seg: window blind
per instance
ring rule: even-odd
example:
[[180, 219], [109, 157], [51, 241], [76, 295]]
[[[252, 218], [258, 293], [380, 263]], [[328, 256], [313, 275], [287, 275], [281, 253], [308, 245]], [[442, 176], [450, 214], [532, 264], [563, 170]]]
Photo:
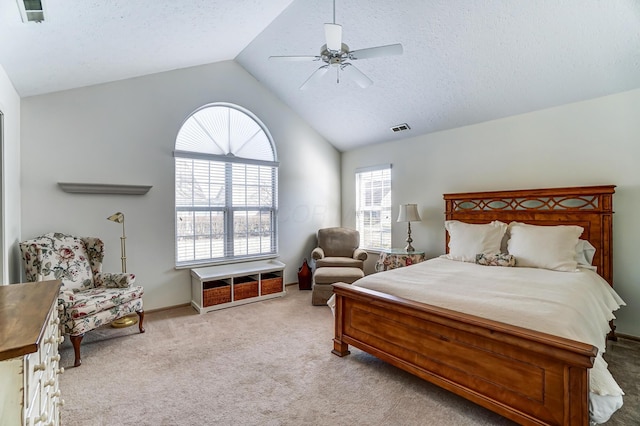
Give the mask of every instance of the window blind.
[[364, 169], [360, 169], [356, 173], [356, 228], [360, 234], [360, 246], [366, 249], [391, 248], [391, 165], [383, 168], [376, 167]]
[[185, 123], [179, 132], [174, 153], [175, 161], [176, 265], [183, 266], [249, 258], [272, 256], [277, 254], [277, 175], [278, 165], [270, 137], [257, 119], [225, 104], [198, 109]]

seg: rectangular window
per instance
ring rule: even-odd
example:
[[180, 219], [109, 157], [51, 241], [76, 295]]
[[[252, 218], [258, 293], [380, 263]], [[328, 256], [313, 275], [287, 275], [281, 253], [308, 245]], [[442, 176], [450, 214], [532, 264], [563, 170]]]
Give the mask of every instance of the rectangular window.
[[277, 253], [276, 222], [277, 167], [249, 163], [216, 161], [176, 157], [176, 265], [181, 266], [243, 258], [271, 257]]
[[387, 249], [391, 247], [391, 165], [380, 166], [356, 170], [356, 228], [360, 234], [360, 247], [366, 249]]

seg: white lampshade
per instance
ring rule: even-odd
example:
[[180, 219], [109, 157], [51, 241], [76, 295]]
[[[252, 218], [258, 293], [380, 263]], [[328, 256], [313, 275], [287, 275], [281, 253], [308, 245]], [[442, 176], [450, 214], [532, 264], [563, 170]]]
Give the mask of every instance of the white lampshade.
[[399, 209], [399, 213], [398, 215], [397, 222], [414, 222], [421, 221], [417, 208], [417, 204], [402, 204]]

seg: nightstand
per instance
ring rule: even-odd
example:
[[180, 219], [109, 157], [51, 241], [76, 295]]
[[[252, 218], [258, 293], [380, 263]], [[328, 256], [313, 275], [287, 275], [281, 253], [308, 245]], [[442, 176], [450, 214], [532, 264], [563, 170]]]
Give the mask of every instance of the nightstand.
[[403, 249], [388, 249], [381, 251], [379, 258], [376, 263], [375, 268], [376, 272], [379, 272], [394, 269], [419, 263], [425, 260], [425, 251], [416, 250], [409, 252]]

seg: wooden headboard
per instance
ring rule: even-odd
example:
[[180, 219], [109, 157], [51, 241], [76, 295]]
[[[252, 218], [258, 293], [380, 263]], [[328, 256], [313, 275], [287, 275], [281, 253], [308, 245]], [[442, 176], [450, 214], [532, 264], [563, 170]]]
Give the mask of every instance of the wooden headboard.
[[[537, 225], [578, 225], [584, 228], [581, 238], [588, 240], [597, 250], [592, 263], [597, 267], [597, 272], [613, 287], [612, 233], [613, 197], [615, 185], [598, 186], [483, 192], [444, 194], [446, 208], [445, 215], [446, 220], [457, 220], [469, 223], [486, 223], [497, 220], [507, 223], [517, 221]], [[446, 241], [447, 251], [449, 237], [447, 232]]]

